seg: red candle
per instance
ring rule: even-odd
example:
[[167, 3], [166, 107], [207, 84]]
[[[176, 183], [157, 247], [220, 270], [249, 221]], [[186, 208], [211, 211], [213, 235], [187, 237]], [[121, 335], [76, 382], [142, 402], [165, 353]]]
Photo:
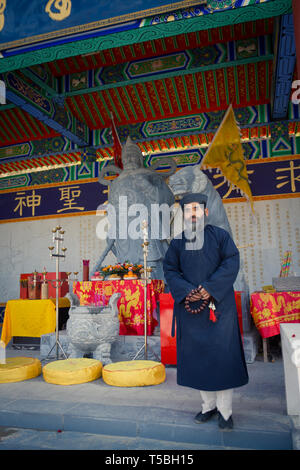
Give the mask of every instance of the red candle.
[[83, 281], [89, 281], [89, 260], [83, 260]]

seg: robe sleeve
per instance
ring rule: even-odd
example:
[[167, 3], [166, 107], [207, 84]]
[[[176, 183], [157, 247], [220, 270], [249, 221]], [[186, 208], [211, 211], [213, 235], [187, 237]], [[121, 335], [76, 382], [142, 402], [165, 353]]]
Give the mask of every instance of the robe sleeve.
[[220, 302], [226, 295], [231, 288], [232, 288], [238, 274], [240, 262], [239, 252], [234, 242], [228, 232], [224, 230], [217, 235], [219, 239], [220, 237], [219, 246], [221, 259], [221, 263], [216, 270], [206, 281], [201, 283], [201, 284], [217, 302]]
[[176, 303], [182, 302], [191, 291], [197, 287], [186, 280], [184, 278], [180, 268], [180, 264], [179, 253], [178, 249], [174, 243], [174, 241], [172, 241], [167, 251], [163, 264], [164, 273], [166, 282], [171, 292], [173, 298]]

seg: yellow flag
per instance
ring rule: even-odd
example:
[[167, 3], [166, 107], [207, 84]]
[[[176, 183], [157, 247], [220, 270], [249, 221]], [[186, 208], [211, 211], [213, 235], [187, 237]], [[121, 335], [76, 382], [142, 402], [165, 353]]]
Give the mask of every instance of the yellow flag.
[[250, 202], [253, 213], [253, 201], [251, 189], [249, 184], [247, 170], [240, 136], [240, 132], [236, 122], [232, 105], [230, 105], [217, 132], [216, 133], [206, 153], [202, 162], [202, 167], [219, 168], [226, 179], [240, 190], [240, 191]]

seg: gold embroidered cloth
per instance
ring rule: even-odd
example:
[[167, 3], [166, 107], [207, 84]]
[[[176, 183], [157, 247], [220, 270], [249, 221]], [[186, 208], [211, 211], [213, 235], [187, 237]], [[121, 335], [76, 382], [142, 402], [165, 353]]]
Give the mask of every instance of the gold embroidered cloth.
[[[94, 305], [103, 306], [107, 305], [111, 296], [115, 293], [122, 293], [118, 301], [119, 318], [120, 326], [119, 335], [144, 335], [144, 285], [142, 280], [137, 279], [135, 280], [118, 280], [96, 281], [88, 281], [78, 282], [73, 284], [73, 292], [79, 297], [80, 305]], [[159, 299], [159, 294], [163, 292], [164, 288], [164, 282], [160, 280], [153, 280], [147, 286], [147, 334], [152, 335], [155, 327], [158, 323], [154, 316], [156, 311], [157, 302]]]
[[300, 323], [300, 292], [280, 292], [272, 293], [254, 292], [251, 296], [251, 314], [255, 324], [262, 338], [266, 338], [280, 334], [280, 323]]

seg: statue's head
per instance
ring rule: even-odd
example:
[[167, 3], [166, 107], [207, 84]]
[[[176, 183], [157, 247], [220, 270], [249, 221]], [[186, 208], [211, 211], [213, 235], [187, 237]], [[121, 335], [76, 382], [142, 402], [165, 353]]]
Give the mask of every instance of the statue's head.
[[122, 161], [124, 170], [134, 170], [143, 167], [143, 156], [141, 151], [138, 145], [134, 143], [130, 137], [128, 137], [126, 142], [122, 149]]
[[200, 193], [204, 191], [207, 185], [208, 180], [205, 174], [200, 170], [198, 165], [186, 167], [178, 171], [170, 177], [169, 181], [169, 185], [174, 195], [182, 195], [186, 193], [193, 192]]

